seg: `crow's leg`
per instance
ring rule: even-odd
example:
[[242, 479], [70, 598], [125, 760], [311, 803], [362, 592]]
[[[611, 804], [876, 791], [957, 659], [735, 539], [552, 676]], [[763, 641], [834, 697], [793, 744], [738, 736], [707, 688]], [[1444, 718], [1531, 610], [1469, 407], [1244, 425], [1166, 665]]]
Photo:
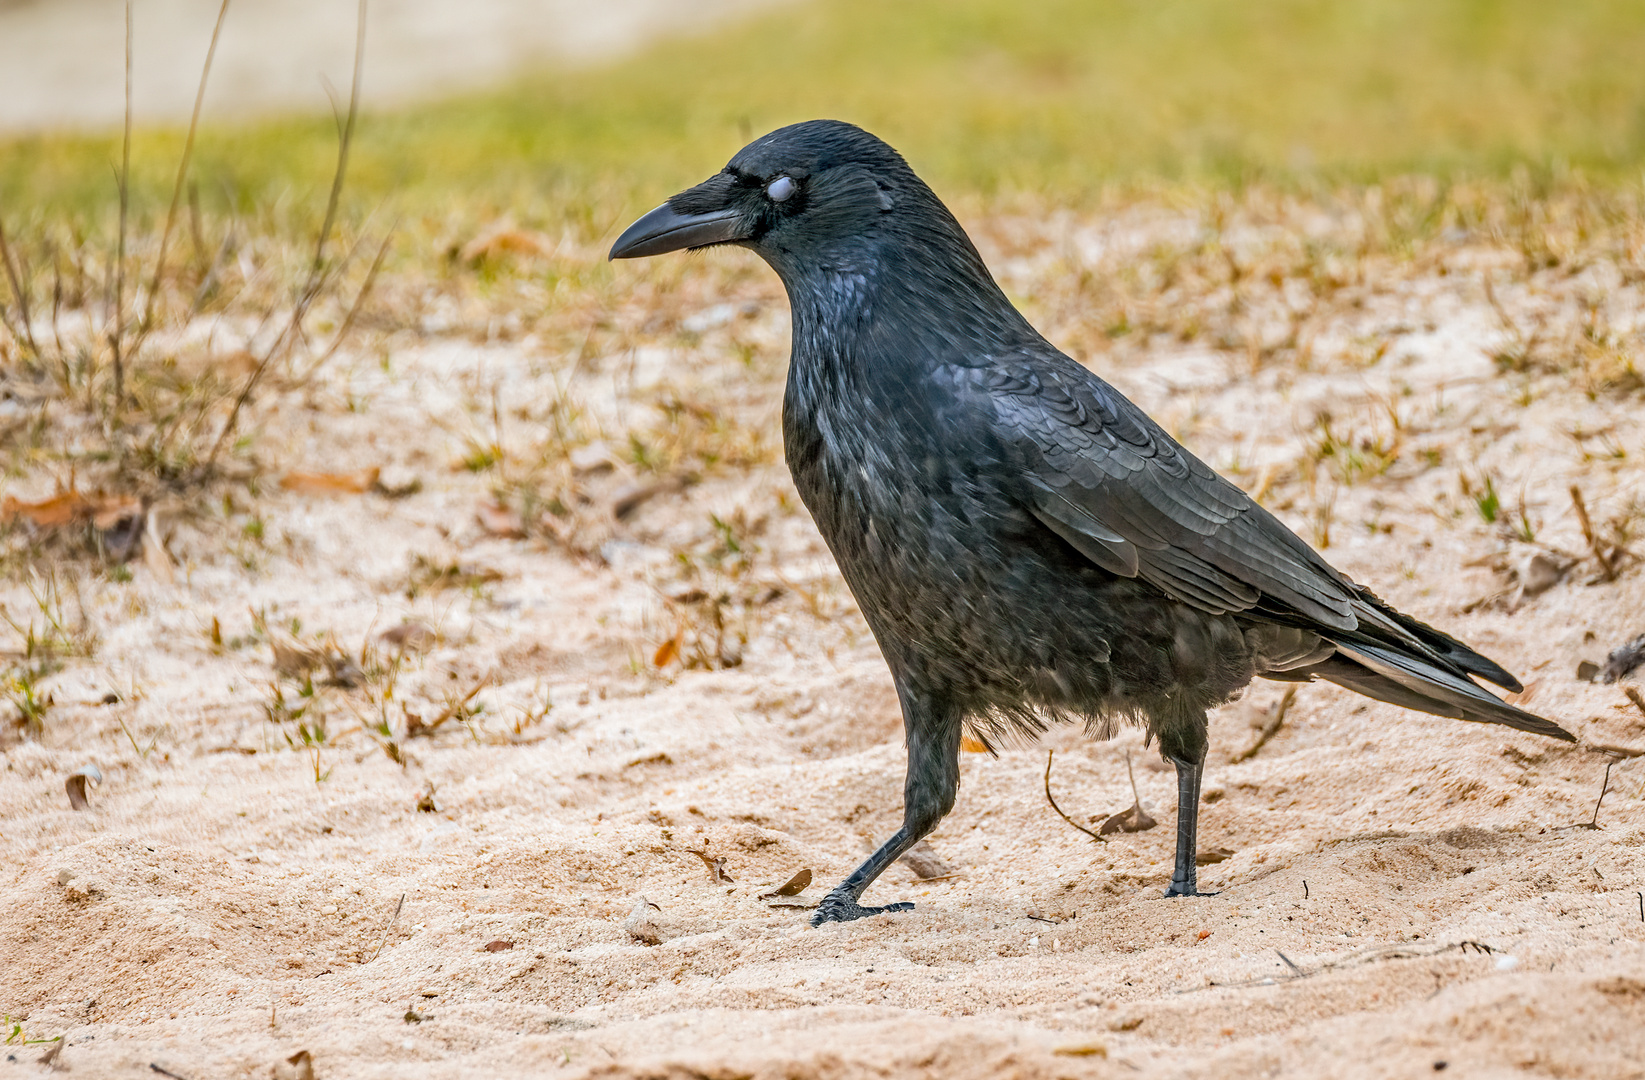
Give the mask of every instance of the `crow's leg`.
[[1176, 767], [1179, 791], [1175, 863], [1171, 884], [1165, 893], [1166, 897], [1215, 895], [1197, 890], [1197, 823], [1203, 767], [1208, 751], [1208, 742], [1205, 721], [1202, 716], [1197, 724], [1187, 725], [1187, 729], [1161, 733], [1160, 746], [1162, 756]]
[[959, 779], [958, 757], [962, 726], [959, 710], [902, 686], [899, 679], [899, 696], [903, 706], [908, 752], [903, 826], [882, 846], [824, 898], [811, 922], [815, 927], [831, 921], [848, 921], [880, 913], [913, 910], [913, 902], [902, 902], [879, 907], [862, 906], [857, 901], [870, 884], [899, 857], [932, 830], [954, 805]]

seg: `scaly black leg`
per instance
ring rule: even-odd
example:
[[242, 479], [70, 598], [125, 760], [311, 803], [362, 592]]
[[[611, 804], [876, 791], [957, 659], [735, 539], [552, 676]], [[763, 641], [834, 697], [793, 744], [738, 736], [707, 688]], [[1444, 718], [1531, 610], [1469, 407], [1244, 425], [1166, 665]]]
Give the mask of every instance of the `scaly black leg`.
[[813, 927], [832, 921], [842, 922], [882, 913], [913, 910], [913, 902], [904, 902], [875, 907], [860, 905], [857, 901], [870, 884], [900, 856], [931, 831], [952, 808], [958, 788], [958, 757], [962, 726], [960, 714], [945, 703], [909, 689], [899, 680], [898, 688], [904, 714], [908, 753], [903, 826], [823, 900], [812, 920]]
[[1175, 861], [1172, 881], [1165, 893], [1166, 897], [1215, 895], [1197, 890], [1197, 823], [1203, 767], [1208, 751], [1208, 739], [1203, 715], [1196, 724], [1188, 723], [1160, 733], [1161, 754], [1176, 767], [1179, 788]]

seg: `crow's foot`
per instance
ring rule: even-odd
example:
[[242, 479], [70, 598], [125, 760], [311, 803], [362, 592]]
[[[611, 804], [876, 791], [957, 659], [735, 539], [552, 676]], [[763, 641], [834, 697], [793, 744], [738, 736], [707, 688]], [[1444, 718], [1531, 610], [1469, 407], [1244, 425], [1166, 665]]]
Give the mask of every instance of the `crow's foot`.
[[1196, 885], [1192, 884], [1180, 885], [1174, 881], [1164, 894], [1164, 898], [1191, 897], [1207, 897], [1220, 895], [1216, 892], [1203, 892], [1198, 890]]
[[915, 905], [911, 902], [902, 902], [876, 907], [859, 905], [849, 891], [835, 890], [824, 898], [811, 921], [812, 926], [820, 926], [828, 922], [845, 922], [880, 914], [913, 910]]

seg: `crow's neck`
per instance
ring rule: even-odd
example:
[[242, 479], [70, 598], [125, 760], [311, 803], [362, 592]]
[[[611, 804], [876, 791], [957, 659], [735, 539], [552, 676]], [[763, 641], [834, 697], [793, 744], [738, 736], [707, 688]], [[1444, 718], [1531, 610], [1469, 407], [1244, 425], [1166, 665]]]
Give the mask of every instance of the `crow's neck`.
[[888, 378], [899, 382], [941, 366], [981, 367], [1043, 341], [1003, 294], [967, 240], [964, 245], [919, 243], [895, 236], [890, 243], [864, 240], [808, 256], [803, 263], [772, 260], [786, 287], [792, 310], [794, 375], [819, 392], [858, 387]]

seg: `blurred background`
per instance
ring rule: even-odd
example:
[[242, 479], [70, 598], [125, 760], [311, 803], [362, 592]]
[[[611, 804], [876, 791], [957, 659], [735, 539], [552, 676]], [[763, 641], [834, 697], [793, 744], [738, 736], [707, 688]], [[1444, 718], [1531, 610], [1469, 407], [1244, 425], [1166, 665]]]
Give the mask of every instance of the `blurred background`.
[[[1631, 0], [1367, 0], [1349, 5], [1290, 0], [790, 0], [610, 0], [598, 5], [558, 0], [489, 0], [453, 5], [424, 0], [377, 0], [367, 20], [364, 109], [349, 191], [369, 205], [391, 195], [410, 208], [452, 196], [511, 203], [571, 188], [628, 207], [717, 168], [746, 138], [792, 120], [825, 115], [858, 121], [898, 145], [929, 178], [952, 191], [1042, 190], [1075, 200], [1118, 182], [1368, 181], [1414, 170], [1450, 177], [1571, 172], [1634, 183], [1645, 155], [1645, 5]], [[335, 156], [333, 109], [347, 102], [356, 7], [346, 2], [231, 5], [207, 96], [196, 170], [205, 199], [257, 201], [295, 185], [324, 184]], [[124, 7], [117, 0], [0, 0], [0, 196], [7, 212], [107, 206], [122, 106]], [[218, 5], [209, 0], [138, 0], [134, 38], [134, 192], [165, 196]]]

